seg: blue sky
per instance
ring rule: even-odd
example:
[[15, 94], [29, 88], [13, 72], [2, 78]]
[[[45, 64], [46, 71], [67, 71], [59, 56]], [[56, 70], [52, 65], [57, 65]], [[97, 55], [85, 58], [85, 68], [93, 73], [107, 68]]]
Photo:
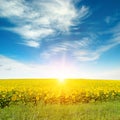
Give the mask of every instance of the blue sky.
[[46, 77], [57, 77], [63, 75], [66, 77], [93, 78], [102, 79], [120, 79], [120, 0], [103, 0], [105, 1], [97, 0], [11, 0], [13, 1], [5, 0], [0, 0], [0, 78], [28, 78], [35, 77], [39, 78]]

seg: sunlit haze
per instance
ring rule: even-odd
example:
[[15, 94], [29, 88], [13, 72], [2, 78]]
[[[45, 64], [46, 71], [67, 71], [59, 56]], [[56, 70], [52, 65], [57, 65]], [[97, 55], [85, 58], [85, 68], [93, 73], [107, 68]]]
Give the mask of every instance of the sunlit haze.
[[80, 78], [103, 79], [120, 79], [120, 14], [120, 0], [103, 0], [105, 1], [97, 0], [10, 0], [0, 0], [0, 78], [57, 78], [62, 82], [66, 78]]

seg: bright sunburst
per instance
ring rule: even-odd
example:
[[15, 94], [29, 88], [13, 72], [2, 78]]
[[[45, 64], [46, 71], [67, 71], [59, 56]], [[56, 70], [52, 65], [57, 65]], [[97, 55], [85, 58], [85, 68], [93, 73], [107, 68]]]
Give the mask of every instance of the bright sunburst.
[[65, 71], [63, 71], [60, 73], [59, 74], [57, 77], [57, 78], [59, 81], [59, 82], [63, 83], [66, 77]]
[[61, 66], [57, 67], [59, 69], [56, 69], [56, 77], [59, 82], [63, 83], [65, 80], [65, 79], [70, 78], [72, 78], [75, 73], [75, 69], [73, 67], [66, 65], [64, 66], [63, 66], [59, 67]]
[[63, 77], [59, 78], [58, 77], [58, 81], [62, 83], [64, 82], [65, 78], [61, 78]]
[[73, 78], [77, 77], [78, 72], [76, 68], [72, 63], [68, 62], [66, 64], [65, 59], [62, 60], [62, 61], [58, 63], [57, 61], [57, 63], [53, 63], [52, 66], [53, 67], [49, 67], [52, 69], [52, 73], [54, 74], [52, 74], [54, 78], [56, 78], [59, 82], [63, 83], [65, 80], [66, 79]]
[[64, 82], [64, 81], [67, 76], [67, 72], [68, 72], [65, 66], [59, 67], [61, 66], [57, 67], [56, 72], [55, 72], [57, 80], [60, 82]]

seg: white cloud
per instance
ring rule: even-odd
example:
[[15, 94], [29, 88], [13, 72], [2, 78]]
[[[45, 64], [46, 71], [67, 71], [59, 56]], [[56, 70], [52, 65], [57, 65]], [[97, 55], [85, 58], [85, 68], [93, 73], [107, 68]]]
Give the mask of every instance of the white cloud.
[[60, 53], [65, 53], [70, 52], [71, 56], [72, 55], [80, 49], [87, 48], [91, 45], [92, 41], [92, 40], [87, 37], [85, 37], [80, 40], [75, 40], [67, 41], [69, 40], [63, 41], [61, 41], [53, 45], [47, 47], [49, 48], [46, 50], [42, 53], [41, 52], [41, 57], [45, 58], [49, 58], [55, 55], [58, 55]]
[[41, 28], [43, 29], [36, 28], [32, 28], [35, 27], [30, 25], [26, 25], [22, 27], [18, 27], [11, 29], [14, 31], [22, 35], [23, 37], [24, 38], [28, 40], [40, 41], [38, 40], [44, 37], [54, 33], [53, 29]]
[[[61, 76], [61, 71], [65, 70], [65, 73], [70, 77], [75, 75], [76, 73], [75, 74], [76, 69], [73, 70], [73, 68], [70, 64], [68, 70], [68, 66], [63, 68], [62, 69], [62, 65], [59, 63], [60, 64], [55, 63], [47, 65], [35, 64], [24, 64], [22, 63], [7, 57], [0, 55], [0, 79], [5, 78], [57, 78]], [[68, 73], [70, 73], [71, 71], [72, 75]]]
[[7, 57], [0, 55], [0, 78], [10, 78], [19, 77], [23, 77], [27, 74], [28, 74], [29, 69], [30, 68], [25, 65], [21, 63]]
[[[116, 68], [117, 69], [112, 69], [112, 70], [105, 68], [101, 70], [95, 69], [94, 67], [92, 68], [91, 69], [86, 66], [85, 68], [87, 68], [87, 70], [84, 70], [84, 68], [81, 69], [83, 70], [79, 72], [81, 73], [82, 72], [81, 76], [83, 77], [81, 78], [85, 78], [88, 79], [86, 78], [91, 79], [96, 79], [103, 80], [101, 79], [106, 80], [120, 80], [120, 76], [119, 72], [120, 74], [120, 69]], [[79, 73], [79, 77], [80, 75]]]
[[91, 68], [88, 66], [80, 66], [80, 65], [76, 67], [74, 64], [68, 62], [63, 64], [59, 61], [55, 62], [57, 63], [53, 62], [53, 63], [48, 65], [32, 64], [33, 65], [28, 64], [24, 64], [13, 59], [9, 58], [5, 56], [0, 55], [0, 79], [13, 78], [57, 78], [62, 76], [60, 75], [64, 75], [65, 77], [74, 78], [84, 78], [101, 79], [120, 79], [120, 74], [119, 76], [120, 70], [120, 69], [116, 69], [110, 70], [106, 69], [102, 70], [102, 72], [95, 68]]
[[120, 69], [116, 68], [117, 69], [111, 69], [113, 70], [105, 69], [101, 71], [103, 72], [100, 71], [96, 73], [98, 74], [93, 77], [97, 78], [106, 79], [110, 80], [111, 79], [116, 80], [120, 80]]
[[[89, 16], [90, 12], [89, 14], [89, 8], [85, 6], [82, 6], [80, 10], [79, 12], [78, 10], [79, 14], [78, 14], [80, 19], [84, 19]], [[82, 21], [81, 20], [81, 22], [82, 22]]]
[[113, 28], [112, 28], [110, 32], [113, 33], [113, 38], [112, 42], [115, 42], [116, 44], [120, 44], [120, 22]]
[[77, 58], [76, 59], [76, 60], [81, 61], [94, 61], [100, 58], [101, 55], [103, 54], [117, 45], [119, 44], [115, 42], [111, 42], [113, 43], [109, 43], [105, 45], [102, 45], [98, 47], [94, 50], [90, 50], [89, 48], [87, 49], [81, 49], [73, 52], [73, 57]]
[[[47, 50], [42, 53], [41, 52], [41, 56], [47, 58], [47, 59], [56, 55], [63, 53], [67, 53], [71, 56], [72, 56], [75, 61], [94, 61], [100, 58], [100, 56], [111, 49], [120, 44], [120, 24], [118, 24], [110, 31], [108, 32], [111, 33], [112, 33], [112, 38], [107, 41], [109, 42], [105, 43], [102, 43], [102, 45], [96, 45], [95, 40], [96, 40], [96, 36], [95, 38], [90, 36], [89, 37], [85, 37], [80, 40], [75, 40], [67, 41], [63, 42], [63, 41], [49, 47], [48, 50]], [[95, 49], [92, 49], [93, 48]]]
[[18, 17], [23, 15], [25, 8], [24, 3], [23, 5], [22, 0], [11, 0], [13, 1], [5, 0], [0, 0], [0, 16], [6, 17], [10, 18], [9, 17], [17, 16]]
[[84, 50], [80, 50], [74, 51], [73, 56], [77, 61], [93, 61], [98, 59], [100, 55], [98, 53], [88, 50], [82, 49]]
[[0, 78], [32, 78], [47, 77], [45, 78], [50, 77], [49, 73], [48, 76], [46, 73], [50, 72], [51, 74], [50, 70], [51, 69], [47, 67], [42, 65], [41, 66], [35, 65], [27, 65], [26, 63], [26, 65], [22, 63], [7, 57], [0, 55]]
[[[101, 55], [108, 51], [116, 46], [120, 44], [120, 23], [118, 23], [115, 27], [111, 28], [112, 29], [108, 32], [107, 31], [107, 35], [108, 33], [113, 34], [112, 35], [111, 39], [108, 40], [108, 43], [104, 44], [103, 42], [103, 44], [98, 46], [98, 47], [95, 48], [97, 49], [91, 50], [91, 48], [90, 44], [86, 50], [86, 48], [84, 49], [78, 49], [74, 51], [73, 52], [73, 56], [79, 61], [93, 61], [99, 59]], [[94, 41], [91, 41], [91, 45], [94, 44]]]
[[[54, 35], [58, 32], [57, 31], [64, 33], [65, 32], [69, 32], [71, 28], [70, 27], [75, 25], [79, 22], [78, 21], [80, 22], [88, 16], [89, 12], [89, 11], [88, 7], [84, 6], [81, 6], [81, 8], [77, 9], [73, 0], [48, 0], [42, 1], [44, 0], [39, 0], [33, 1], [35, 0], [30, 1], [20, 0], [11, 0], [13, 1], [5, 0], [0, 0], [0, 17], [4, 17], [9, 19], [12, 22], [17, 25], [15, 28], [8, 29], [17, 33], [23, 37], [24, 39], [28, 41], [28, 40], [33, 42], [34, 41], [38, 43], [42, 40], [42, 38], [46, 37], [50, 35]], [[25, 44], [29, 46], [30, 45], [31, 47], [31, 44]], [[28, 42], [23, 42], [26, 43]]]
[[39, 42], [35, 41], [31, 41], [33, 40], [29, 41], [25, 41], [25, 43], [21, 43], [26, 45], [28, 45], [26, 46], [38, 48], [40, 46]]

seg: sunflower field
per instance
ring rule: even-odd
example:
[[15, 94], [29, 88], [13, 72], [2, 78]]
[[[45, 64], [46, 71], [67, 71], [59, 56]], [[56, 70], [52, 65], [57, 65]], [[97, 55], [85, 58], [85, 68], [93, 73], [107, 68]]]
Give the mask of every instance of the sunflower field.
[[0, 108], [3, 108], [12, 104], [17, 104], [21, 103], [26, 104], [30, 103], [30, 102], [36, 105], [40, 102], [42, 102], [46, 104], [67, 104], [86, 103], [95, 102], [102, 101], [100, 102], [111, 101], [120, 101], [120, 81], [118, 80], [85, 80], [79, 79], [81, 80], [73, 79], [65, 80], [65, 81], [61, 83], [57, 80], [53, 79], [39, 79], [41, 80], [35, 79], [15, 79], [13, 80], [0, 80]]

